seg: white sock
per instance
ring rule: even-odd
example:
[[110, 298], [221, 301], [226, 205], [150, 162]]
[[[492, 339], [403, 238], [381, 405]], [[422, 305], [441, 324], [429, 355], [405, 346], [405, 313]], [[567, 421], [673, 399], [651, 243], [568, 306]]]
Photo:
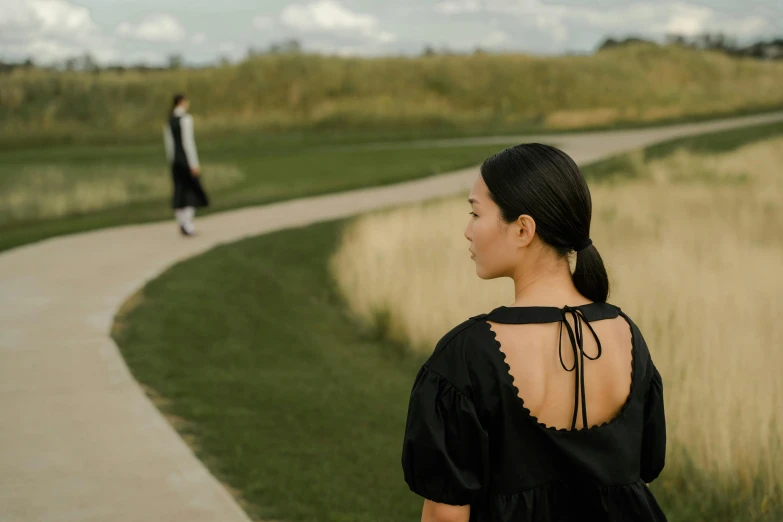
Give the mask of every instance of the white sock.
[[195, 227], [193, 221], [195, 214], [195, 207], [185, 207], [182, 212], [183, 212], [183, 226], [188, 233], [192, 233], [195, 231]]
[[184, 209], [175, 209], [175, 212], [176, 220], [179, 225], [184, 227]]

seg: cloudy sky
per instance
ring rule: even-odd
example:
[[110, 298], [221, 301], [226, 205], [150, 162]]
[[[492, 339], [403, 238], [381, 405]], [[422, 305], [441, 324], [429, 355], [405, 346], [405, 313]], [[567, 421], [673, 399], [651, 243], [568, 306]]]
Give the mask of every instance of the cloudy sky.
[[639, 0], [192, 0], [0, 0], [0, 59], [15, 60], [31, 57], [42, 64], [90, 51], [100, 62], [161, 63], [171, 54], [182, 54], [188, 63], [205, 63], [222, 56], [235, 60], [243, 58], [250, 46], [262, 50], [272, 43], [291, 38], [300, 40], [306, 49], [339, 54], [374, 55], [419, 53], [425, 45], [464, 52], [479, 47], [489, 50], [552, 54], [592, 51], [605, 35], [623, 36], [634, 34], [658, 39], [669, 31], [690, 35], [705, 31], [723, 31], [741, 41], [783, 35], [783, 0]]

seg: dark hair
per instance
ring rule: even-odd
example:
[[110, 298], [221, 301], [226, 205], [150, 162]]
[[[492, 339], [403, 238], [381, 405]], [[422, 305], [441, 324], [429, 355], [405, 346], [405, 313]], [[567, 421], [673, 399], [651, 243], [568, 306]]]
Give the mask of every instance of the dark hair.
[[184, 100], [187, 98], [184, 94], [178, 93], [173, 96], [173, 102], [172, 107], [170, 113]]
[[[586, 182], [576, 163], [564, 152], [554, 147], [532, 142], [508, 148], [487, 159], [481, 167], [481, 174], [493, 200], [499, 206], [503, 220], [510, 224], [523, 214], [531, 216], [536, 221], [536, 231], [542, 240], [556, 251], [558, 255], [564, 257], [572, 250], [586, 242], [589, 237], [592, 208], [591, 196]], [[573, 280], [577, 289], [582, 295], [595, 302], [606, 302], [609, 292], [609, 281], [603, 261], [595, 246], [590, 246], [578, 251]]]

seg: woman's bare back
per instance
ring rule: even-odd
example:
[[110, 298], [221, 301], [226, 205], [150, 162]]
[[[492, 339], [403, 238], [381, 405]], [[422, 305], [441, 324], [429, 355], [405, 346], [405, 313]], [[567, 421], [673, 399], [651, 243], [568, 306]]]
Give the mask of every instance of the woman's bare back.
[[[524, 406], [544, 425], [561, 429], [571, 429], [574, 416], [576, 377], [582, 370], [579, 357], [575, 358], [567, 327], [562, 323], [522, 324], [490, 323], [495, 333]], [[620, 317], [589, 322], [601, 344], [602, 353], [596, 360], [589, 360], [599, 354], [597, 342], [584, 320], [580, 319], [584, 351], [584, 388], [588, 426], [592, 427], [612, 420], [620, 413], [630, 394], [632, 374], [632, 334], [628, 321]], [[576, 429], [583, 429], [581, 389], [577, 409]], [[574, 317], [568, 314], [567, 321], [576, 335]]]

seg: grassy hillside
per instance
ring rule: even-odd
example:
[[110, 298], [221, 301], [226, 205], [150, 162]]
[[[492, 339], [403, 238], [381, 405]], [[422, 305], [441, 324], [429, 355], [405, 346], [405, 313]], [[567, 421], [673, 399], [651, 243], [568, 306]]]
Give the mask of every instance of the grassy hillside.
[[0, 142], [10, 145], [22, 143], [147, 141], [159, 139], [159, 127], [175, 90], [190, 93], [199, 132], [228, 133], [241, 129], [263, 132], [327, 130], [345, 132], [398, 132], [483, 133], [529, 130], [533, 128], [570, 129], [654, 122], [758, 110], [783, 106], [783, 63], [732, 58], [722, 54], [689, 49], [641, 44], [608, 50], [592, 56], [540, 57], [513, 55], [438, 56], [415, 58], [343, 58], [308, 55], [267, 55], [222, 68], [145, 72], [58, 72], [18, 69], [0, 80]]

